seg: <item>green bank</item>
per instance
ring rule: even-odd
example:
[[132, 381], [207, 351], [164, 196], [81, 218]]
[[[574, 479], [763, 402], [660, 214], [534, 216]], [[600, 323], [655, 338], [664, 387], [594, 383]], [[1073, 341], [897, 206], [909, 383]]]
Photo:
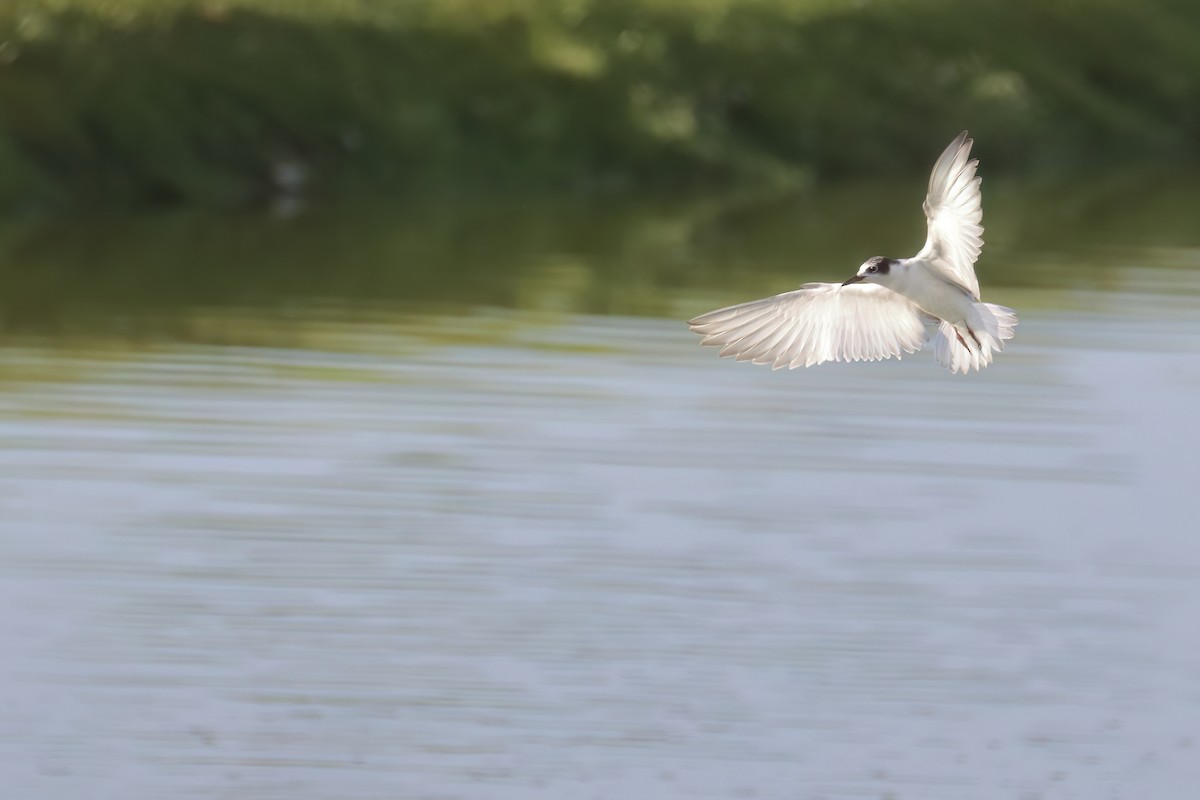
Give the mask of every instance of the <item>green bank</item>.
[[790, 188], [850, 174], [921, 173], [945, 141], [966, 126], [985, 140], [989, 173], [1108, 170], [1119, 164], [1195, 162], [1200, 144], [1200, 5], [1192, 0], [1017, 0], [788, 3], [781, 0], [394, 0], [11, 0], [0, 7], [0, 207], [26, 209], [254, 204], [292, 196], [318, 202], [350, 196], [474, 192], [550, 192], [613, 193], [727, 185]]

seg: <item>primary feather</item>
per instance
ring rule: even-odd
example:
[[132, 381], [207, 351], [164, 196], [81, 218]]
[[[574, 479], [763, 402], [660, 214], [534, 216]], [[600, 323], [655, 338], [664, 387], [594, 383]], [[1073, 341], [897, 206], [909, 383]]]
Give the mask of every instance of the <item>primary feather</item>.
[[704, 337], [701, 344], [721, 347], [721, 355], [759, 364], [771, 364], [773, 368], [807, 366], [830, 361], [879, 360], [914, 352], [925, 343], [925, 330], [919, 309], [904, 297], [881, 286], [870, 284], [842, 285], [830, 283], [808, 283], [797, 290], [710, 312], [691, 320], [689, 326]]
[[981, 296], [974, 265], [983, 247], [982, 226], [981, 178], [976, 175], [978, 161], [969, 157], [973, 142], [964, 131], [945, 149], [932, 170], [927, 195], [923, 205], [927, 220], [928, 233], [926, 243], [914, 260], [925, 261], [968, 292], [977, 301]]

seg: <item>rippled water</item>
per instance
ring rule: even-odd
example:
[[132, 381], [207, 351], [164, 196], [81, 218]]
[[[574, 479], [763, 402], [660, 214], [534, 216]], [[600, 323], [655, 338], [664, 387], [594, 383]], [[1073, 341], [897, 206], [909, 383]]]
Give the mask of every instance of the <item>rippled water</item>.
[[[405, 303], [402, 278], [373, 283], [350, 265], [340, 279], [365, 291], [318, 288], [307, 302], [258, 302], [238, 283], [149, 295], [135, 311], [85, 291], [40, 291], [6, 307], [11, 334], [0, 350], [0, 763], [6, 797], [501, 798], [1190, 798], [1200, 778], [1200, 550], [1195, 407], [1200, 388], [1200, 253], [1186, 231], [1174, 243], [1103, 251], [1000, 248], [999, 264], [1022, 262], [1024, 271], [986, 294], [1023, 311], [1017, 338], [988, 372], [951, 377], [926, 352], [897, 362], [777, 372], [716, 359], [681, 324], [691, 314], [813, 277], [743, 269], [734, 282], [713, 271], [722, 255], [793, 240], [782, 230], [657, 224], [596, 245], [530, 236], [501, 275], [486, 272], [488, 254], [428, 241], [420, 261], [431, 273], [468, 250], [457, 304], [431, 280]], [[28, 262], [66, 263], [54, 244], [23, 251]], [[71, 280], [109, 286], [117, 267]], [[90, 263], [119, 265], [119, 251], [101, 246]], [[700, 277], [672, 272], [697, 253]]]

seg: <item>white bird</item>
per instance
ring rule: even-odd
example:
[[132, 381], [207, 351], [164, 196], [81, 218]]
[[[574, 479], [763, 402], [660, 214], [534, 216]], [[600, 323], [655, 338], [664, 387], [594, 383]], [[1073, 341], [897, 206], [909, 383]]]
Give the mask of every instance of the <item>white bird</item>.
[[934, 350], [938, 362], [955, 373], [983, 369], [1013, 336], [1018, 320], [1013, 309], [980, 301], [979, 285], [973, 266], [983, 246], [980, 178], [976, 176], [977, 160], [968, 158], [973, 142], [964, 131], [946, 148], [933, 167], [924, 206], [928, 229], [926, 244], [917, 255], [903, 260], [874, 256], [862, 264], [855, 275], [843, 283], [807, 283], [797, 290], [713, 311], [690, 320], [689, 327], [703, 336], [701, 344], [720, 347], [720, 355], [778, 368], [815, 365], [827, 361], [881, 360], [920, 350], [930, 336], [925, 323], [935, 323]]

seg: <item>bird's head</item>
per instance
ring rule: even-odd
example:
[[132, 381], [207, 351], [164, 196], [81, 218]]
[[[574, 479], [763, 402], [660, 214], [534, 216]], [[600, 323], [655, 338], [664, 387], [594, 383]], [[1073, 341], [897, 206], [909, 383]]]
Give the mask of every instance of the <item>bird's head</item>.
[[900, 262], [896, 260], [881, 256], [875, 256], [864, 262], [854, 276], [844, 282], [843, 286], [859, 282], [876, 283], [887, 285], [893, 276], [892, 269]]

